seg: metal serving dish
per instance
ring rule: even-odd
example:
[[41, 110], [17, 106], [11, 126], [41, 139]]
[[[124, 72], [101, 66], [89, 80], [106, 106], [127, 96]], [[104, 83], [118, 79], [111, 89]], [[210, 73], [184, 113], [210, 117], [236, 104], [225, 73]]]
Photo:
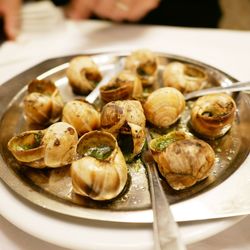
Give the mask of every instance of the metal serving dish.
[[[27, 88], [27, 84], [34, 78], [43, 79], [50, 79], [54, 81], [59, 88], [61, 92], [65, 102], [77, 97], [72, 92], [65, 75], [65, 71], [68, 66], [68, 61], [76, 55], [52, 59], [41, 63], [26, 71], [7, 82], [0, 87], [0, 114], [1, 118], [0, 129], [0, 150], [1, 156], [0, 161], [1, 179], [14, 191], [28, 200], [42, 207], [60, 213], [78, 217], [99, 220], [122, 222], [136, 222], [145, 223], [152, 222], [152, 216], [150, 196], [145, 168], [139, 160], [129, 164], [129, 181], [126, 189], [119, 197], [111, 201], [99, 202], [78, 196], [72, 192], [71, 179], [69, 173], [69, 166], [56, 169], [34, 169], [19, 165], [7, 148], [8, 141], [13, 135], [29, 129], [23, 117], [22, 110], [22, 100], [25, 94]], [[216, 187], [233, 174], [243, 163], [246, 159], [249, 153], [250, 143], [250, 135], [247, 131], [247, 124], [250, 124], [250, 117], [246, 114], [250, 114], [249, 95], [236, 93], [234, 97], [238, 108], [237, 117], [230, 132], [220, 139], [210, 142], [216, 153], [216, 162], [214, 170], [210, 177], [192, 187], [182, 191], [175, 191], [169, 187], [165, 181], [161, 180], [165, 192], [171, 204], [186, 202], [192, 201], [193, 196], [203, 197], [212, 189]], [[160, 60], [160, 69], [166, 64], [171, 61], [178, 61], [193, 64], [202, 68], [208, 73], [211, 85], [220, 85], [225, 86], [233, 84], [236, 79], [217, 69], [203, 63], [184, 57], [162, 53], [158, 53]], [[106, 53], [102, 54], [92, 54], [94, 61], [98, 64], [101, 71], [106, 74], [113, 70], [117, 60], [127, 55], [127, 53]], [[189, 113], [188, 109], [179, 123], [183, 124], [187, 122]], [[192, 220], [191, 214], [187, 220]], [[193, 215], [196, 209], [200, 209], [194, 207]], [[185, 214], [186, 211], [179, 211]]]

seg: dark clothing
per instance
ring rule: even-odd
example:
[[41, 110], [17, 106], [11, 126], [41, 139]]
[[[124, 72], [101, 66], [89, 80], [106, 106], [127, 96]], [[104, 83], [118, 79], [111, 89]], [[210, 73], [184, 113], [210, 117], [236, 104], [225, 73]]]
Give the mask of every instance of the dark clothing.
[[158, 8], [152, 11], [138, 23], [148, 24], [167, 25], [175, 26], [198, 27], [206, 27], [217, 28], [219, 20], [221, 16], [221, 11], [220, 6], [217, 0], [162, 0]]
[[[221, 10], [219, 5], [218, 0], [161, 0], [160, 5], [156, 9], [152, 11], [147, 15], [140, 21], [137, 23], [145, 24], [168, 25], [175, 26], [198, 27], [206, 27], [215, 28], [218, 26], [218, 22], [221, 16]], [[57, 5], [66, 4], [70, 0], [52, 0]], [[98, 19], [97, 17], [93, 17], [94, 19]], [[141, 0], [142, 4], [144, 2]]]

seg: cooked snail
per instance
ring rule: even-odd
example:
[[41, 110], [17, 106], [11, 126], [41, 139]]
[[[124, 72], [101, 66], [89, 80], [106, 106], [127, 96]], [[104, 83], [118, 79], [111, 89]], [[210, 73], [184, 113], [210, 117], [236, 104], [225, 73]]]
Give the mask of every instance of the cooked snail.
[[223, 94], [213, 94], [204, 96], [199, 98], [194, 104], [191, 111], [191, 125], [196, 132], [206, 138], [213, 139], [222, 136], [231, 128], [236, 112], [236, 105], [233, 99], [229, 95], [221, 93]]
[[45, 130], [30, 130], [32, 131], [27, 131], [20, 134], [11, 138], [8, 143], [8, 148], [16, 159], [20, 162], [28, 166], [30, 166], [40, 168], [45, 167], [44, 160], [45, 146], [42, 142], [42, 138], [44, 137]]
[[82, 100], [74, 100], [67, 103], [66, 104], [63, 109], [62, 117], [62, 121], [66, 122], [72, 125], [77, 131], [79, 136], [83, 135], [85, 133], [99, 128], [100, 126], [100, 114], [94, 107], [94, 106]]
[[34, 79], [28, 86], [28, 95], [25, 96], [24, 101], [24, 111], [25, 117], [29, 123], [39, 124], [44, 125], [53, 123], [59, 120], [61, 116], [63, 105], [63, 101], [58, 89], [53, 82], [45, 80], [40, 80]]
[[75, 147], [76, 147], [78, 138], [76, 130], [69, 124], [63, 122], [59, 122], [52, 125], [47, 129], [43, 130], [39, 130], [27, 131], [20, 134], [10, 139], [8, 143], [8, 147], [16, 159], [21, 162], [28, 166], [36, 168], [40, 168], [51, 167], [51, 168], [60, 167], [71, 163], [75, 156]]
[[177, 89], [169, 87], [165, 87], [156, 90], [149, 95], [144, 105], [144, 110], [146, 118], [149, 122], [156, 126], [165, 128], [175, 123], [185, 108], [185, 100], [183, 95]]
[[47, 129], [45, 134], [42, 140], [46, 146], [44, 158], [45, 165], [49, 167], [58, 167], [66, 165], [71, 163], [75, 156], [75, 150], [77, 143], [78, 139], [77, 132], [74, 127], [69, 124], [65, 122], [59, 122], [52, 125]]
[[72, 88], [73, 92], [77, 94], [87, 94], [93, 90], [98, 82], [102, 79], [102, 76], [97, 66], [93, 60], [89, 57], [85, 56], [79, 56], [74, 58], [70, 61], [69, 66], [66, 72], [67, 78], [68, 76], [69, 83]]
[[201, 140], [192, 138], [187, 134], [183, 132], [179, 131], [174, 131], [168, 134], [152, 140], [151, 141], [149, 146], [153, 156], [154, 160], [157, 162], [159, 170], [161, 174], [167, 181], [172, 188], [178, 190], [183, 189], [189, 187], [202, 180], [208, 177], [211, 171], [214, 164], [215, 159], [215, 155], [213, 150], [210, 145], [205, 142]]
[[119, 101], [111, 102], [105, 105], [101, 113], [101, 126], [103, 130], [112, 133], [123, 145], [119, 144], [121, 148], [128, 152], [125, 153], [131, 158], [140, 153], [144, 145], [145, 141], [145, 118], [141, 104], [139, 101], [131, 100], [125, 100], [123, 101]]
[[106, 102], [114, 101], [119, 100], [129, 99], [133, 98], [134, 99], [140, 99], [142, 95], [142, 91], [143, 91], [141, 82], [139, 78], [134, 74], [128, 71], [122, 71], [115, 77], [106, 85], [100, 88], [100, 94], [103, 101]]
[[115, 197], [121, 193], [125, 186], [127, 181], [127, 168], [126, 163], [115, 138], [112, 134], [106, 132], [96, 131], [92, 131], [83, 135], [79, 140], [77, 147], [78, 160], [73, 161], [71, 168], [72, 183], [74, 192], [80, 195], [87, 196], [95, 200], [109, 200]]
[[157, 69], [158, 65], [158, 61], [157, 57], [154, 53], [149, 50], [143, 49], [135, 51], [132, 53], [126, 58], [125, 65], [125, 69], [129, 70], [137, 74], [141, 81], [143, 86], [149, 86], [154, 84], [156, 79]]
[[174, 62], [167, 64], [163, 72], [163, 82], [166, 87], [173, 87], [177, 89], [182, 93], [186, 93], [198, 90], [204, 88], [204, 87], [207, 83], [208, 78], [208, 74], [205, 71], [198, 67], [193, 65], [181, 63], [179, 62]]

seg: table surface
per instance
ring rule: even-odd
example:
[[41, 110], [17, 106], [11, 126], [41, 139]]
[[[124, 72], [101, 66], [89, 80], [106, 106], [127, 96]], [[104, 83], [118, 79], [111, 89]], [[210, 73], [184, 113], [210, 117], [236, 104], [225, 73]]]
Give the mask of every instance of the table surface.
[[[0, 84], [28, 68], [40, 62], [49, 58], [73, 54], [80, 54], [86, 51], [98, 52], [99, 51], [107, 51], [134, 50], [140, 48], [148, 48], [153, 50], [176, 54], [193, 58], [214, 66], [228, 73], [241, 81], [249, 80], [249, 68], [250, 32], [207, 29], [151, 26], [121, 25], [100, 21], [83, 21], [79, 22], [67, 21], [62, 18], [57, 20], [56, 26], [51, 25], [50, 29], [23, 30], [18, 38], [15, 42], [6, 42], [1, 45], [0, 50]], [[188, 249], [192, 250], [229, 249], [250, 249], [250, 215], [235, 225], [216, 235], [199, 242], [189, 245]], [[32, 236], [22, 231], [7, 221], [4, 217], [0, 216], [0, 249], [16, 250], [43, 249], [64, 250], [62, 248], [43, 241]]]

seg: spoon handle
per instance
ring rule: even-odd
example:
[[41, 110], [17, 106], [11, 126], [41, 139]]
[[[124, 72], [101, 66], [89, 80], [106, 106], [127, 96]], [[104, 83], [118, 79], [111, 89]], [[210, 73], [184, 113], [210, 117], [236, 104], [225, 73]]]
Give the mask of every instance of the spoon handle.
[[249, 81], [247, 82], [241, 82], [235, 83], [229, 86], [221, 87], [223, 86], [217, 87], [216, 87], [205, 89], [200, 90], [196, 91], [186, 94], [185, 95], [185, 99], [187, 100], [198, 97], [203, 96], [209, 94], [220, 93], [229, 91], [230, 92], [245, 91], [250, 90], [250, 83]]

